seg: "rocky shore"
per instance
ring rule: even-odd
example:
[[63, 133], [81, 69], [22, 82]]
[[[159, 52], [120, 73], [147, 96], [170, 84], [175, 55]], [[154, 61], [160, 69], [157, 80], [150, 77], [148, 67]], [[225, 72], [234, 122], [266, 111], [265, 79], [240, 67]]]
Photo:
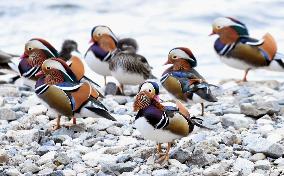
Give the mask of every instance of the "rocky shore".
[[[78, 119], [78, 125], [68, 128], [64, 127], [55, 131], [50, 130], [55, 122], [56, 114], [47, 110], [33, 92], [17, 87], [12, 84], [0, 84], [0, 175], [8, 175], [12, 176], [23, 175], [62, 175], [73, 176], [78, 175], [82, 176], [87, 175], [152, 175], [156, 176], [189, 175], [196, 175], [215, 176], [219, 175], [234, 176], [264, 176], [268, 175], [275, 176], [284, 175], [284, 84], [276, 81], [270, 81], [239, 83], [232, 80], [220, 82], [220, 88], [215, 90], [219, 101], [215, 103], [207, 103], [204, 117], [199, 116], [200, 112], [200, 105], [188, 105], [192, 114], [203, 119], [203, 124], [212, 130], [195, 128], [192, 135], [175, 142], [171, 151], [171, 156], [168, 164], [163, 166], [154, 163], [155, 142], [144, 140], [138, 131], [132, 127], [135, 114], [132, 110], [134, 98], [129, 96], [107, 96], [102, 101], [118, 121], [114, 122], [103, 119], [88, 118]], [[164, 101], [171, 101], [171, 97], [162, 89], [160, 98]], [[62, 124], [69, 124], [69, 118], [62, 118]]]

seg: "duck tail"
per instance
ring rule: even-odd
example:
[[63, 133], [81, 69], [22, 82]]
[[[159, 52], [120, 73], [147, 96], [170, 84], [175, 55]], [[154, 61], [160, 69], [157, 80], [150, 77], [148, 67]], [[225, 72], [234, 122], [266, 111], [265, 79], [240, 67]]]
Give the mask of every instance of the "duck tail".
[[284, 54], [278, 53], [276, 53], [273, 59], [270, 63], [268, 67], [267, 68], [268, 70], [275, 71], [283, 72], [284, 70]]

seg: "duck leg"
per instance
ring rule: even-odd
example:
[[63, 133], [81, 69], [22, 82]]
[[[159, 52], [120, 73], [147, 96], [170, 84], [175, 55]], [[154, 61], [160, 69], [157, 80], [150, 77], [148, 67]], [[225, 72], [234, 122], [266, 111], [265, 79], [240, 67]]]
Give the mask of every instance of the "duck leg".
[[60, 121], [61, 116], [59, 114], [56, 120], [56, 124], [53, 128], [52, 130], [56, 130], [60, 128], [61, 128]]
[[105, 87], [107, 82], [106, 81], [106, 76], [104, 76], [104, 83]]
[[171, 146], [171, 142], [168, 142], [167, 149], [165, 155], [161, 157], [157, 160], [157, 163], [161, 163], [159, 164], [164, 165], [169, 159], [169, 153]]
[[124, 88], [123, 84], [120, 84], [119, 87], [121, 94], [124, 95]]
[[72, 122], [75, 126], [76, 122], [76, 119], [73, 115], [72, 120]]
[[201, 116], [204, 116], [204, 103], [201, 103]]
[[162, 150], [161, 143], [158, 143], [157, 146], [157, 153], [159, 156], [159, 158], [162, 154]]
[[242, 81], [245, 82], [247, 82], [247, 76], [250, 69], [246, 69], [245, 72], [244, 76]]
[[76, 117], [73, 116], [71, 120], [73, 122], [70, 122], [66, 124], [63, 125], [64, 127], [69, 128], [77, 124], [77, 122]]

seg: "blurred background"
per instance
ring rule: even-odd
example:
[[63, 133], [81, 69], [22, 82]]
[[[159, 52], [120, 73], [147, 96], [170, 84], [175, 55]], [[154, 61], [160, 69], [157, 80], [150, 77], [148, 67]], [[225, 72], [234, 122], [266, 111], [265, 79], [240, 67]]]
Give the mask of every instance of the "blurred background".
[[[270, 32], [275, 38], [278, 43], [278, 51], [284, 53], [284, 1], [278, 0], [263, 1], [257, 0], [252, 0], [248, 1], [242, 0], [217, 0], [197, 1], [181, 0], [177, 1], [163, 0], [125, 0], [121, 1], [109, 0], [97, 0], [93, 1], [87, 0], [78, 1], [64, 0], [52, 0], [39, 2], [38, 0], [18, 0], [8, 1], [0, 0], [0, 50], [17, 54], [22, 54], [24, 49], [24, 45], [27, 40], [36, 37], [44, 38], [59, 50], [64, 39], [72, 39], [78, 42], [80, 51], [83, 55], [89, 47], [90, 33], [93, 27], [101, 24], [109, 26], [119, 38], [128, 37], [132, 37], [136, 39], [139, 45], [139, 49], [138, 53], [144, 55], [154, 68], [154, 74], [159, 77], [165, 68], [161, 65], [166, 61], [169, 50], [175, 47], [182, 46], [188, 47], [191, 49], [198, 60], [198, 65], [197, 70], [209, 81], [215, 83], [223, 79], [227, 79], [232, 78], [241, 79], [243, 75], [243, 71], [236, 70], [221, 63], [213, 48], [213, 44], [217, 36], [208, 37], [211, 32], [211, 24], [214, 19], [221, 16], [230, 16], [238, 19], [246, 24], [250, 31], [252, 37], [259, 38], [267, 32]], [[284, 73], [270, 72], [263, 70], [258, 70], [249, 72], [248, 80], [273, 80], [284, 81], [283, 77]], [[100, 81], [103, 79], [98, 75]]]

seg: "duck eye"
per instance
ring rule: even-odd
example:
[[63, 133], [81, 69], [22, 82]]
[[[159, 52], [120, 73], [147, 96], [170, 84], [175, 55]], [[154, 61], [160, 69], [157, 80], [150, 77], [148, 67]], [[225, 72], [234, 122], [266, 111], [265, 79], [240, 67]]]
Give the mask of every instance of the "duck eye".
[[217, 29], [220, 29], [221, 27], [222, 26], [217, 26]]
[[101, 36], [101, 33], [98, 33], [98, 36]]
[[49, 70], [50, 68], [51, 67], [47, 67], [45, 68]]
[[30, 48], [29, 46], [28, 50], [32, 50], [31, 46]]
[[151, 89], [149, 89], [150, 94], [151, 93]]
[[177, 57], [178, 56], [173, 56], [173, 59], [176, 59]]

